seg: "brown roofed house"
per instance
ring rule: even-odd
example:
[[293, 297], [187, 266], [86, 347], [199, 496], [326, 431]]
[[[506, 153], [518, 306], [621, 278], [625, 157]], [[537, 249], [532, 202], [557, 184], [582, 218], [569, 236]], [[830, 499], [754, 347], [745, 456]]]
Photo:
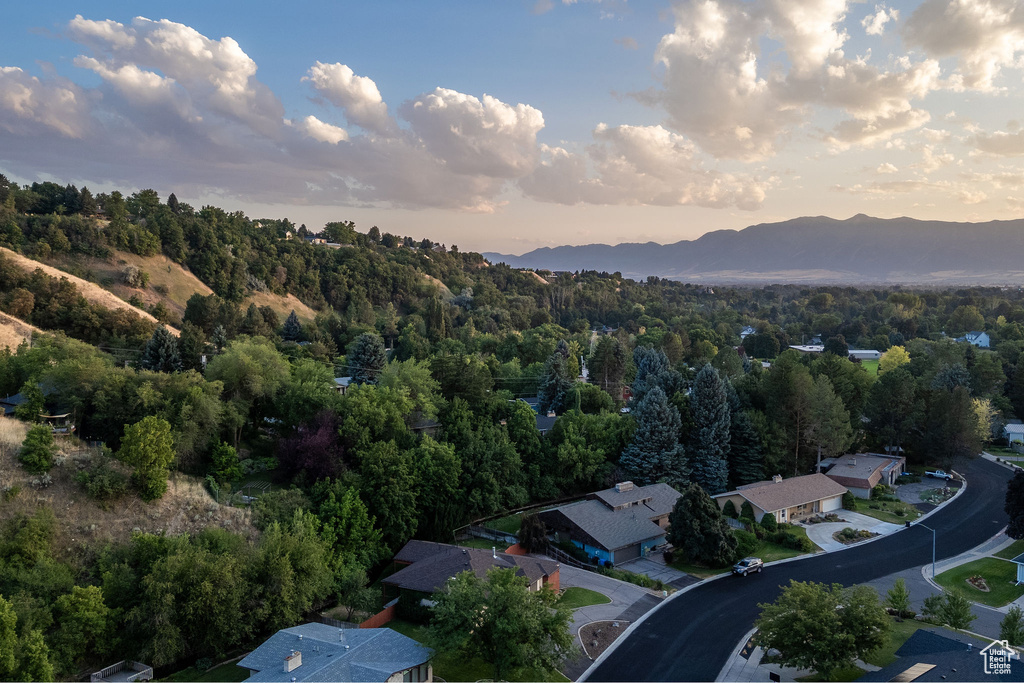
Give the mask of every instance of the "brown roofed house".
[[905, 468], [905, 458], [901, 456], [864, 453], [846, 454], [837, 459], [834, 465], [826, 472], [826, 476], [846, 487], [857, 497], [868, 499], [874, 486], [880, 484], [893, 485]]
[[754, 510], [755, 518], [758, 522], [766, 515], [773, 515], [777, 522], [785, 523], [841, 509], [842, 505], [842, 496], [848, 489], [823, 474], [818, 473], [786, 479], [776, 475], [772, 480], [743, 486], [734, 491], [724, 493], [713, 496], [720, 508], [724, 508], [727, 502], [731, 500], [738, 511], [744, 502], [749, 502]]

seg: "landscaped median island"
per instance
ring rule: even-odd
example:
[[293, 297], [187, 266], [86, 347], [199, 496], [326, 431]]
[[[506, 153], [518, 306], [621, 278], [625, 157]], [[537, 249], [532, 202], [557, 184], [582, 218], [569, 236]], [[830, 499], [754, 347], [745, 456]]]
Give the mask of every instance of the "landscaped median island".
[[1016, 586], [1016, 564], [997, 556], [972, 561], [940, 573], [935, 578], [935, 582], [947, 590], [956, 590], [972, 601], [994, 607], [1002, 607], [1024, 595], [1024, 586]]

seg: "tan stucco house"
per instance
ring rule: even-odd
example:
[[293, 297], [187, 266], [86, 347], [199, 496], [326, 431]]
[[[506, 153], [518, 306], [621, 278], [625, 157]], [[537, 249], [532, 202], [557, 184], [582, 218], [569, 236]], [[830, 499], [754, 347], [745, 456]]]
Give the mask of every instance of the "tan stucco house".
[[786, 479], [776, 475], [772, 480], [750, 484], [739, 487], [732, 491], [712, 496], [722, 510], [730, 499], [738, 511], [745, 502], [749, 502], [755, 512], [755, 518], [758, 522], [766, 515], [773, 515], [778, 523], [786, 523], [812, 516], [842, 509], [842, 495], [848, 490], [825, 475], [818, 473]]

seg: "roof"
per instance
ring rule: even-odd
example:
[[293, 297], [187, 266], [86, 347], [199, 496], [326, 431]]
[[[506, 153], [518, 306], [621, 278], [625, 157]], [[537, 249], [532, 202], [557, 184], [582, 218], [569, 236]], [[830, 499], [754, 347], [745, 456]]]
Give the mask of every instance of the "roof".
[[[947, 631], [941, 633], [923, 628], [914, 633], [896, 652], [898, 660], [880, 670], [869, 673], [857, 680], [864, 681], [884, 681], [903, 680], [919, 682], [991, 681], [1024, 681], [1024, 663], [1017, 659], [1011, 660], [1009, 674], [990, 675], [984, 672], [985, 658], [980, 651], [990, 644], [987, 639], [981, 639], [971, 636], [960, 636]], [[912, 668], [913, 672], [905, 677], [897, 678]]]
[[559, 516], [570, 523], [589, 538], [594, 544], [607, 550], [612, 551], [666, 535], [666, 531], [650, 519], [655, 515], [655, 511], [643, 506], [613, 510], [598, 500], [586, 500], [543, 512], [537, 515], [550, 526], [566, 526], [557, 522]]
[[5, 415], [10, 415], [14, 413], [16, 407], [24, 403], [28, 400], [23, 394], [18, 393], [13, 395], [0, 399], [0, 404], [3, 408]]
[[846, 454], [838, 458], [832, 468], [828, 469], [827, 476], [834, 479], [847, 486], [859, 483], [866, 484], [869, 488], [879, 482], [875, 476], [891, 468], [903, 458], [860, 453], [858, 454]]
[[738, 493], [745, 499], [765, 512], [772, 512], [844, 494], [848, 489], [823, 474], [814, 474], [768, 482], [757, 485], [752, 485], [724, 494], [719, 494], [713, 497]]
[[611, 508], [617, 508], [634, 503], [646, 503], [646, 508], [652, 512], [651, 517], [667, 514], [671, 511], [680, 495], [677, 491], [667, 484], [663, 483], [658, 483], [645, 486], [635, 486], [631, 489], [626, 491], [618, 491], [614, 487], [591, 494]]
[[1007, 433], [1024, 433], [1024, 424], [1008, 424], [1004, 426], [1004, 431]]
[[[364, 629], [340, 629], [317, 623], [307, 623], [279, 631], [239, 662], [238, 666], [255, 671], [247, 681], [308, 681], [318, 683], [332, 681], [348, 682], [355, 681], [385, 682], [391, 675], [428, 662], [434, 652], [411, 639], [388, 628]], [[295, 651], [301, 652], [301, 664], [290, 672], [284, 673], [283, 660]]]
[[558, 417], [550, 417], [545, 414], [536, 414], [536, 426], [539, 432], [545, 433], [552, 429]]
[[414, 540], [408, 542], [394, 558], [396, 562], [406, 562], [411, 564], [385, 578], [382, 583], [425, 593], [432, 593], [444, 586], [448, 579], [464, 571], [471, 571], [480, 578], [485, 578], [487, 571], [493, 568], [515, 569], [517, 576], [525, 576], [532, 584], [543, 577], [553, 575], [559, 568], [559, 564], [553, 561], [534, 557], [513, 555], [476, 548], [463, 548], [445, 544]]
[[342, 377], [334, 378], [334, 381], [337, 386], [344, 387], [348, 387], [352, 381], [352, 377], [348, 376]]

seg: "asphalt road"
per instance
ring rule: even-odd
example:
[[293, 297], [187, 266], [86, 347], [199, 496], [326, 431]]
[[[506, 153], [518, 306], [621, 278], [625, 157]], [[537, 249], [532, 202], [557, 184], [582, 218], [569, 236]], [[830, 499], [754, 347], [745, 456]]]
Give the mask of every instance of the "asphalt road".
[[[638, 626], [589, 676], [588, 681], [714, 681], [741, 639], [748, 633], [759, 612], [758, 603], [772, 602], [790, 580], [827, 582], [855, 585], [932, 561], [932, 532], [916, 526], [862, 546], [768, 567], [762, 573], [744, 577], [728, 577], [698, 586], [667, 601]], [[979, 458], [964, 468], [968, 486], [964, 493], [922, 523], [937, 530], [937, 557], [941, 559], [965, 552], [998, 533], [1008, 522], [1003, 509], [1005, 485], [1011, 473], [1003, 467]]]

